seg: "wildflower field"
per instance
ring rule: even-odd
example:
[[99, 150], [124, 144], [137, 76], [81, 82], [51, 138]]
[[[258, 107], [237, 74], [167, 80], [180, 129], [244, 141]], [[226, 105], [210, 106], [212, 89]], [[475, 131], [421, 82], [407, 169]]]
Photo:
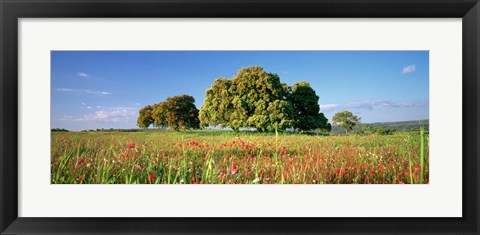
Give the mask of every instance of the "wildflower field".
[[409, 132], [399, 132], [392, 135], [338, 135], [330, 136], [278, 133], [259, 133], [203, 130], [182, 132], [158, 131], [134, 132], [51, 132], [51, 184], [58, 184], [427, 184], [429, 180], [429, 135], [423, 131]]

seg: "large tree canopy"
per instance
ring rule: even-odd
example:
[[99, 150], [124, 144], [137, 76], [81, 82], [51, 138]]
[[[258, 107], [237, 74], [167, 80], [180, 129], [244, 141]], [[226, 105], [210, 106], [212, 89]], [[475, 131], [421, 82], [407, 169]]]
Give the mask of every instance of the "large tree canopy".
[[177, 131], [182, 130], [199, 128], [198, 110], [194, 103], [195, 101], [193, 97], [188, 95], [181, 95], [179, 96], [169, 97], [166, 101], [153, 105], [153, 107], [149, 105], [143, 108], [139, 112], [139, 116], [137, 120], [137, 125], [142, 128], [148, 128], [149, 125], [153, 124], [159, 127], [169, 127]]
[[167, 108], [166, 117], [169, 126], [175, 130], [195, 129], [199, 128], [200, 123], [198, 117], [199, 112], [194, 103], [195, 101], [193, 97], [188, 95], [179, 95], [181, 96], [176, 96], [168, 98], [165, 102]]
[[202, 127], [209, 125], [215, 126], [219, 125], [223, 128], [231, 125], [232, 120], [233, 106], [232, 102], [233, 100], [233, 96], [230, 90], [232, 86], [232, 81], [225, 78], [220, 78], [215, 80], [211, 88], [207, 89], [206, 93], [206, 97], [203, 105], [200, 110], [199, 114], [199, 118], [201, 122]]
[[360, 118], [354, 115], [349, 111], [342, 111], [335, 114], [332, 119], [333, 123], [334, 126], [345, 129], [345, 133], [348, 133], [348, 131], [353, 129], [353, 128], [358, 126], [360, 123]]
[[153, 109], [152, 114], [153, 122], [154, 126], [159, 127], [168, 127], [169, 125], [167, 117], [168, 110], [167, 103], [165, 102], [161, 102], [157, 104], [155, 104], [153, 105]]
[[252, 127], [260, 131], [270, 131], [278, 129], [284, 129], [291, 126], [292, 122], [292, 108], [290, 102], [285, 101], [288, 94], [288, 85], [281, 83], [278, 74], [265, 72], [259, 65], [240, 69], [237, 74], [231, 80], [224, 78], [217, 79], [209, 89], [207, 89], [204, 103], [200, 110], [200, 121], [202, 126], [212, 125], [213, 126], [230, 127], [235, 130], [243, 127], [247, 128]]
[[322, 131], [320, 132], [330, 132], [332, 128], [332, 126], [329, 122], [328, 124], [328, 120], [323, 113], [319, 113], [319, 120], [321, 121], [318, 121], [324, 125], [322, 125], [320, 126], [315, 129]]
[[292, 104], [293, 108], [294, 128], [304, 131], [315, 129], [320, 129], [329, 131], [331, 127], [323, 113], [319, 113], [320, 109], [318, 102], [319, 98], [316, 94], [315, 90], [311, 87], [309, 83], [304, 81], [293, 84], [291, 93], [287, 99]]
[[153, 109], [151, 105], [148, 105], [139, 110], [139, 114], [137, 120], [137, 126], [141, 128], [147, 128], [153, 123], [152, 112]]

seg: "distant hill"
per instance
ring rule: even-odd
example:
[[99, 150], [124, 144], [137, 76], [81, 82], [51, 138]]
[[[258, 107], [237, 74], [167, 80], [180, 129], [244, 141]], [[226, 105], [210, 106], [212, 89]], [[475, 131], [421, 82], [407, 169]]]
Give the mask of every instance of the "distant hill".
[[[418, 130], [422, 127], [426, 130], [430, 129], [429, 128], [429, 121], [428, 119], [426, 120], [404, 121], [400, 122], [387, 122], [369, 123], [367, 123], [373, 127], [380, 127], [386, 129], [391, 129], [396, 131], [397, 132], [414, 131]], [[331, 133], [334, 134], [341, 134], [345, 132], [343, 129], [332, 127], [332, 129]], [[357, 131], [361, 129], [362, 125], [365, 125], [365, 123], [361, 123], [360, 127], [354, 128], [354, 131]]]

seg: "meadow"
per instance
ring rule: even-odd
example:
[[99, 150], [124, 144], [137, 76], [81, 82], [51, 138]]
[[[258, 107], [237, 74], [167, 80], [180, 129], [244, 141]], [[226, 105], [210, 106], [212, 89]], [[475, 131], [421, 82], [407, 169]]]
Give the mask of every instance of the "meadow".
[[420, 184], [428, 183], [429, 168], [428, 133], [420, 132], [399, 132], [392, 135], [344, 135], [328, 136], [280, 133], [263, 133], [203, 130], [205, 131], [173, 132], [168, 131], [146, 132], [52, 132], [51, 151], [51, 184], [58, 184]]

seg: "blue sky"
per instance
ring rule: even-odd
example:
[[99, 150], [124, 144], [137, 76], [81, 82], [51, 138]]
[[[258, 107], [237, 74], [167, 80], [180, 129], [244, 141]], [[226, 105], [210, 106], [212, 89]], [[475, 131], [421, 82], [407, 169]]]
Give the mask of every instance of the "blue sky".
[[280, 77], [281, 81], [290, 85], [298, 81], [308, 81], [318, 94], [321, 111], [330, 119], [337, 111], [348, 110], [361, 117], [363, 123], [417, 120], [429, 118], [429, 51], [51, 51], [51, 127], [78, 130], [104, 128], [135, 128], [138, 111], [143, 106], [160, 102], [171, 96], [186, 94], [193, 96], [199, 109], [203, 103], [206, 89], [219, 77], [232, 78], [240, 68], [255, 65], [261, 66], [268, 72], [277, 73]]

